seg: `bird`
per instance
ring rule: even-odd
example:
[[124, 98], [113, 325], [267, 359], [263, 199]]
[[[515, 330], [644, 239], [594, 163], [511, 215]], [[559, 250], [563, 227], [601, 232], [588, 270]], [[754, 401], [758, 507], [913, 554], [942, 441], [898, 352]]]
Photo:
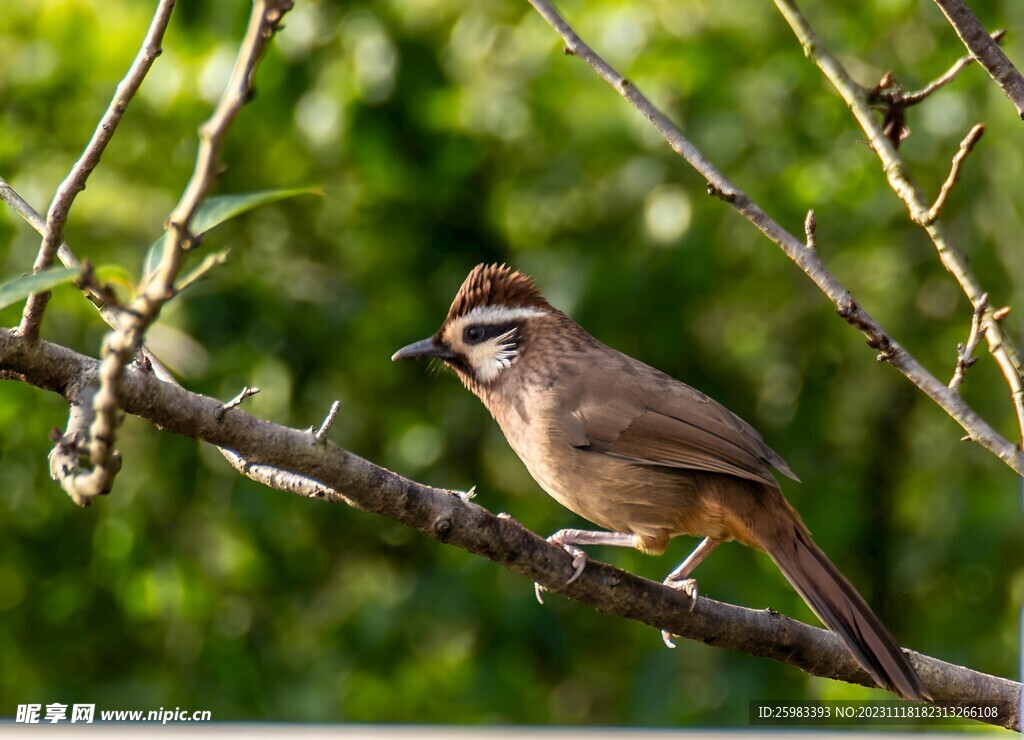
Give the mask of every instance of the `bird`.
[[690, 572], [721, 543], [733, 540], [768, 554], [818, 618], [843, 641], [852, 655], [878, 685], [906, 699], [918, 701], [931, 699], [918, 673], [885, 626], [851, 584], [812, 539], [802, 519], [785, 498], [772, 469], [799, 481], [787, 464], [750, 424], [701, 392], [640, 361], [603, 344], [545, 299], [531, 278], [503, 264], [479, 264], [467, 275], [437, 333], [394, 352], [392, 361], [431, 357], [453, 369], [463, 384], [483, 402], [536, 482], [559, 503], [602, 530], [562, 529], [547, 538], [573, 556], [571, 583], [581, 575], [588, 559], [580, 545], [630, 546], [650, 555], [662, 555], [671, 537], [689, 535], [704, 538], [693, 552], [663, 582], [690, 595], [695, 605], [698, 591]]

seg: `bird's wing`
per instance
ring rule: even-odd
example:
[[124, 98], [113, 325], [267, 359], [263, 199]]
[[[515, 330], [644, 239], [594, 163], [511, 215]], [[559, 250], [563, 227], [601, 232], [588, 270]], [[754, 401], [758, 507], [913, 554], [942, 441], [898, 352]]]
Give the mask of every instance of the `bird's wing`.
[[775, 484], [769, 465], [798, 480], [781, 457], [768, 447], [755, 429], [720, 404], [688, 386], [665, 376], [657, 379], [657, 388], [646, 388], [644, 393], [624, 393], [622, 388], [607, 393], [583, 391], [575, 404], [563, 413], [563, 427], [572, 445], [620, 458], [637, 464], [678, 468], [728, 474], [755, 481]]

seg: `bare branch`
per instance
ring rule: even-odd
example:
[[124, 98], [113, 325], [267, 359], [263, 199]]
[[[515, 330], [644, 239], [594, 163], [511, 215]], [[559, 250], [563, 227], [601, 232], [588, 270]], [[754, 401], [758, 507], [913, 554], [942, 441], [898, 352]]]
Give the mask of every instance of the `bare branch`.
[[[918, 90], [907, 93], [889, 70], [868, 93], [868, 99], [871, 104], [879, 104], [884, 110], [883, 131], [896, 149], [910, 132], [906, 125], [906, 109], [922, 102], [935, 92], [951, 82], [968, 66], [977, 59], [969, 54], [959, 59], [942, 75]], [[990, 36], [998, 44], [1005, 35], [1005, 30], [998, 30]]]
[[985, 313], [988, 307], [988, 294], [983, 294], [974, 308], [969, 336], [966, 343], [958, 345], [957, 351], [958, 357], [954, 374], [948, 386], [951, 390], [958, 391], [965, 377], [967, 370], [974, 365], [978, 358], [972, 356], [978, 344], [984, 336], [987, 330], [984, 320]]
[[220, 152], [228, 130], [238, 113], [251, 96], [253, 77], [269, 42], [285, 14], [294, 6], [292, 0], [254, 0], [249, 25], [227, 85], [210, 118], [199, 127], [200, 143], [192, 176], [178, 203], [169, 216], [161, 265], [146, 278], [146, 283], [140, 291], [149, 295], [152, 302], [160, 304], [166, 294], [173, 291], [173, 280], [177, 274], [184, 251], [192, 247], [195, 239], [189, 230], [190, 222], [220, 174]]
[[[48, 210], [42, 243], [33, 267], [35, 273], [51, 266], [63, 239], [64, 227], [74, 200], [85, 187], [87, 179], [98, 164], [129, 104], [156, 59], [161, 53], [162, 40], [175, 4], [175, 0], [161, 0], [142, 45], [127, 74], [117, 87], [114, 96], [96, 128], [87, 147], [57, 190]], [[50, 295], [49, 291], [29, 296], [18, 332], [31, 339], [36, 338]]]
[[[945, 229], [939, 221], [931, 218], [931, 209], [870, 107], [868, 91], [853, 80], [846, 70], [822, 43], [792, 0], [775, 0], [775, 4], [800, 42], [806, 55], [817, 65], [833, 85], [850, 109], [882, 163], [889, 184], [905, 204], [912, 220], [926, 231], [933, 243], [943, 265], [955, 278], [973, 306], [985, 292], [967, 265], [966, 257], [954, 246]], [[1009, 343], [1000, 325], [986, 318], [989, 327], [986, 333], [990, 353], [998, 363], [1011, 392], [1022, 436], [1024, 440], [1024, 371], [1019, 354]], [[1015, 445], [1009, 450], [999, 445], [1004, 454], [996, 453], [1020, 474], [1024, 475], [1024, 453]], [[965, 427], [973, 440], [980, 441], [971, 430]]]
[[222, 418], [227, 411], [237, 407], [248, 398], [261, 392], [261, 389], [257, 387], [251, 387], [245, 386], [236, 396], [229, 401], [222, 404], [218, 412], [219, 416], [218, 418]]
[[984, 133], [985, 128], [983, 124], [977, 124], [970, 131], [961, 143], [959, 149], [953, 158], [950, 171], [934, 203], [926, 214], [926, 223], [930, 224], [935, 222], [939, 215], [951, 190], [958, 180], [961, 166], [967, 156]]
[[211, 117], [199, 129], [200, 144], [193, 174], [181, 198], [169, 217], [161, 261], [157, 268], [144, 277], [128, 310], [123, 313], [119, 325], [104, 339], [100, 383], [94, 401], [95, 418], [90, 429], [89, 456], [93, 468], [77, 486], [79, 490], [93, 490], [98, 493], [110, 488], [116, 470], [110, 463], [118, 420], [120, 387], [127, 364], [139, 349], [144, 332], [156, 317], [164, 303], [174, 295], [174, 285], [186, 251], [195, 241], [190, 232], [190, 222], [219, 175], [219, 154], [228, 130], [241, 108], [250, 99], [253, 76], [270, 40], [284, 15], [293, 5], [292, 0], [254, 0], [248, 28], [226, 88]]
[[[903, 104], [908, 107], [919, 104], [932, 94], [954, 80], [963, 70], [977, 59], [972, 53], [960, 58], [942, 75], [919, 90], [903, 94], [900, 99]], [[999, 29], [991, 34], [992, 41], [999, 45], [1005, 35], [1005, 29]]]
[[[46, 220], [12, 188], [4, 179], [0, 176], [0, 199], [15, 211], [41, 235], [46, 234]], [[65, 267], [76, 268], [81, 266], [79, 262], [69, 250], [66, 243], [62, 242], [57, 251], [57, 256]]]
[[217, 448], [236, 471], [256, 482], [276, 490], [309, 498], [325, 500], [334, 503], [343, 503], [357, 509], [361, 507], [335, 490], [311, 478], [279, 468], [267, 465], [249, 463], [244, 457], [222, 448]]
[[656, 106], [585, 43], [546, 0], [530, 0], [531, 4], [561, 36], [570, 55], [578, 56], [654, 125], [673, 149], [707, 180], [709, 194], [729, 203], [799, 266], [834, 304], [839, 315], [865, 335], [869, 345], [882, 353], [887, 362], [902, 373], [960, 424], [973, 440], [985, 447], [1020, 474], [1024, 476], [1024, 456], [1015, 445], [1002, 436], [941, 381], [933, 375], [891, 337], [853, 298], [851, 294], [826, 267], [815, 250], [806, 249], [805, 243], [777, 223], [709, 161]]
[[[567, 584], [571, 559], [562, 549], [525, 529], [510, 517], [500, 517], [467, 500], [466, 494], [428, 487], [379, 467], [329, 442], [311, 446], [308, 431], [291, 429], [256, 418], [239, 409], [218, 420], [221, 402], [160, 381], [139, 369], [129, 369], [123, 381], [122, 407], [167, 431], [182, 434], [228, 449], [260, 466], [291, 472], [324, 487], [315, 497], [342, 502], [412, 527], [428, 536], [492, 560], [548, 589], [610, 614], [621, 616], [690, 639], [787, 663], [814, 675], [871, 686], [871, 681], [838, 639], [827, 630], [811, 627], [770, 610], [752, 610], [700, 597], [691, 613], [692, 598], [676, 590], [592, 560], [577, 581]], [[10, 331], [0, 330], [0, 376], [19, 376], [38, 387], [59, 393], [96, 384], [99, 362], [43, 340], [32, 343]], [[999, 717], [986, 720], [1006, 727], [1018, 727], [1022, 686], [1016, 682], [984, 674], [911, 652], [909, 658], [936, 702], [995, 702]], [[309, 497], [309, 487], [292, 489], [282, 488]]]
[[1024, 78], [1011, 62], [995, 40], [986, 31], [975, 15], [962, 0], [934, 0], [937, 4], [968, 50], [986, 70], [1015, 106], [1018, 116], [1024, 119]]

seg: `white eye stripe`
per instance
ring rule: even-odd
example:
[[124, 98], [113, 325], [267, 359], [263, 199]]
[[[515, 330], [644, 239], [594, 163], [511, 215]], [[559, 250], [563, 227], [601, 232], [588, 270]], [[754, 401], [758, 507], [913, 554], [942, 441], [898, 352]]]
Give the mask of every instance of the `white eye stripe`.
[[546, 312], [540, 309], [525, 307], [512, 307], [494, 305], [490, 306], [479, 306], [474, 308], [461, 319], [468, 323], [472, 322], [479, 323], [501, 323], [526, 318], [532, 318], [544, 316]]

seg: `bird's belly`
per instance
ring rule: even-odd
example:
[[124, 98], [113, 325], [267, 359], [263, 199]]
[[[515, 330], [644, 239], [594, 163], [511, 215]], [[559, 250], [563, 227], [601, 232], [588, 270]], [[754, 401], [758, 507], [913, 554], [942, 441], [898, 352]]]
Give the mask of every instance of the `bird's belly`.
[[516, 450], [538, 484], [553, 498], [568, 509], [604, 529], [639, 535], [643, 549], [658, 552], [663, 550], [670, 537], [679, 534], [704, 534], [694, 477], [686, 472], [640, 466], [599, 453], [566, 446], [562, 450], [549, 446], [542, 455], [532, 455]]
[[670, 537], [677, 535], [709, 536], [722, 541], [736, 539], [757, 546], [747, 534], [748, 526], [735, 515], [754, 484], [728, 476], [652, 465], [639, 465], [598, 451], [572, 446], [557, 425], [547, 425], [544, 404], [534, 403], [535, 413], [517, 418], [501, 413], [494, 414], [507, 440], [539, 485], [555, 500], [573, 512], [604, 529], [638, 535], [640, 549], [654, 553], [664, 550]]

